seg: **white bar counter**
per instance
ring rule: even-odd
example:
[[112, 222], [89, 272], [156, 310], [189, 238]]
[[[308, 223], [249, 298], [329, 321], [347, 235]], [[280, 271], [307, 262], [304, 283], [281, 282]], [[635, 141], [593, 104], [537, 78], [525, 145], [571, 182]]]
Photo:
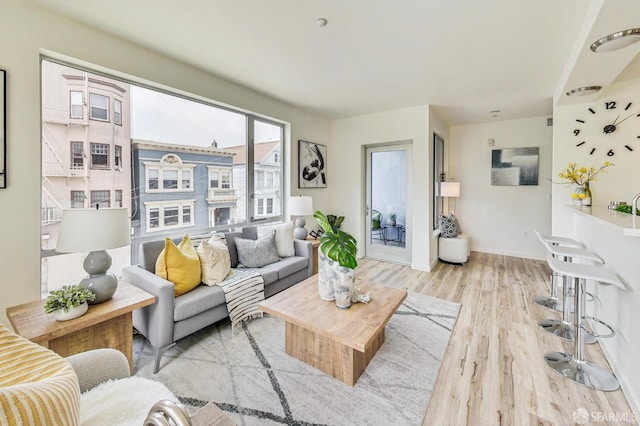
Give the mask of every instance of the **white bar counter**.
[[599, 299], [587, 304], [587, 315], [592, 315], [606, 322], [614, 328], [616, 335], [608, 339], [599, 339], [602, 348], [616, 376], [631, 407], [636, 413], [640, 413], [640, 327], [640, 237], [640, 217], [633, 219], [630, 214], [609, 210], [605, 207], [592, 207], [566, 206], [573, 211], [571, 235], [605, 260], [605, 267], [617, 273], [626, 287], [626, 292], [610, 286], [597, 285], [593, 282], [587, 282], [588, 291], [594, 294]]
[[633, 217], [632, 215], [626, 213], [620, 212], [603, 207], [591, 206], [593, 207], [586, 207], [571, 205], [566, 206], [571, 209], [576, 213], [585, 215], [609, 224], [620, 229], [623, 235], [633, 237], [640, 237], [640, 216]]

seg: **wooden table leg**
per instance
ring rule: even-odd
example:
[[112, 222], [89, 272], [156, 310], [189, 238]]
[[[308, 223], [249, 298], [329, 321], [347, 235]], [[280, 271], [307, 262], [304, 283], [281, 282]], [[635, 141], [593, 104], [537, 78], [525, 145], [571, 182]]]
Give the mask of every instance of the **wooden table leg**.
[[285, 351], [290, 355], [352, 386], [354, 385], [375, 354], [385, 341], [384, 327], [382, 327], [373, 340], [370, 347], [366, 348], [365, 352], [361, 352], [355, 349], [292, 323], [286, 322], [285, 335]]

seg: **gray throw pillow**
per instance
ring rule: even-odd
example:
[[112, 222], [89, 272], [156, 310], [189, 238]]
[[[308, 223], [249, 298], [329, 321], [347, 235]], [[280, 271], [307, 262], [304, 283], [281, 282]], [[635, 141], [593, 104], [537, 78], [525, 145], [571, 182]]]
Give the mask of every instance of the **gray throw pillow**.
[[440, 236], [444, 238], [454, 238], [460, 233], [459, 226], [457, 219], [451, 212], [448, 216], [440, 215], [439, 221], [440, 225]]
[[245, 267], [261, 267], [276, 262], [280, 260], [278, 254], [276, 243], [275, 230], [269, 234], [256, 240], [239, 238], [235, 238], [235, 244], [238, 256], [239, 263]]

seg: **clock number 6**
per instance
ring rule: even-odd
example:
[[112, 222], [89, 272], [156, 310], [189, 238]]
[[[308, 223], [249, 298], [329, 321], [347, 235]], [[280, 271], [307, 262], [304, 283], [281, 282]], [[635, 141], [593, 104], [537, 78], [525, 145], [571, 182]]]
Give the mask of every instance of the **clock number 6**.
[[611, 149], [606, 153], [608, 154], [606, 155], [610, 157], [615, 155], [614, 151]]
[[580, 130], [578, 129], [576, 129], [573, 131], [574, 135], [574, 136], [578, 136], [580, 134]]

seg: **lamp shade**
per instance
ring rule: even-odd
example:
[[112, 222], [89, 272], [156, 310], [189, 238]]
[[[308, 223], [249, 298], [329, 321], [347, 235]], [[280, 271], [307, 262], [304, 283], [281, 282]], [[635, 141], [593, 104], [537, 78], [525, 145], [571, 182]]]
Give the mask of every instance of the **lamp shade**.
[[314, 211], [313, 210], [312, 196], [291, 196], [289, 200], [289, 214], [296, 216], [306, 216], [313, 215]]
[[130, 244], [130, 224], [127, 208], [107, 208], [103, 209], [71, 209], [63, 211], [57, 243], [55, 251], [63, 253], [87, 252], [111, 249], [125, 246]]
[[440, 182], [440, 196], [445, 197], [460, 197], [460, 182]]

